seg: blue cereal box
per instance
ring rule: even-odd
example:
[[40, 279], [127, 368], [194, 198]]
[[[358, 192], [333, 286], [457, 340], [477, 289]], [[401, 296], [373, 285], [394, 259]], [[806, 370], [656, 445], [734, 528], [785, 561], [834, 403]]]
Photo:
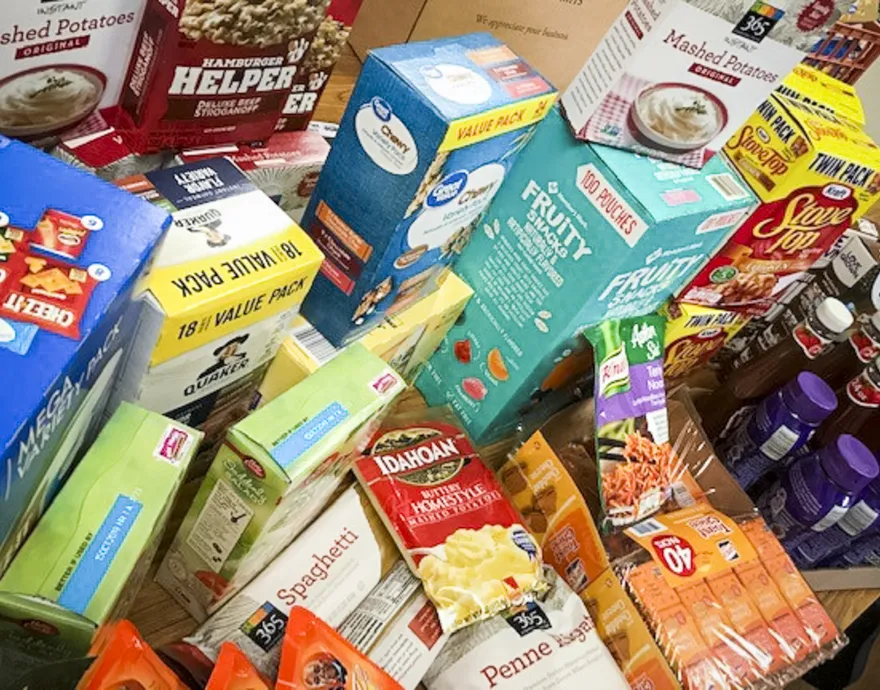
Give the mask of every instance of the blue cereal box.
[[435, 288], [439, 276], [461, 251], [538, 122], [546, 116], [557, 96], [553, 87], [507, 47], [489, 34], [473, 34], [375, 50], [367, 58], [302, 224], [326, 256], [320, 274], [303, 307], [303, 315], [337, 348], [355, 339], [382, 321], [382, 315], [398, 312]]
[[0, 136], [0, 381], [5, 397], [0, 432], [4, 447], [0, 478], [0, 574], [4, 571], [12, 556], [58, 489], [84, 444], [93, 436], [129, 340], [135, 329], [137, 310], [129, 308], [132, 289], [170, 221], [168, 213], [31, 148]]
[[536, 130], [457, 265], [457, 272], [474, 290], [474, 297], [416, 383], [431, 405], [451, 403], [479, 444], [511, 432], [518, 419], [579, 373], [591, 370], [590, 357], [580, 331], [603, 320], [642, 315], [656, 310], [695, 274], [757, 203], [753, 195], [720, 156], [713, 159], [700, 171], [615, 149], [576, 142], [557, 108]]

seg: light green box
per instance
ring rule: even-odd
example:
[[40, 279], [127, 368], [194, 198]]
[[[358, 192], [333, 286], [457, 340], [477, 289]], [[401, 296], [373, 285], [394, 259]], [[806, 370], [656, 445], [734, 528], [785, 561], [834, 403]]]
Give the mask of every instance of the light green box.
[[316, 517], [340, 485], [351, 466], [358, 443], [369, 435], [372, 423], [406, 386], [388, 364], [356, 343], [301, 382], [230, 429], [155, 579], [201, 623], [258, 573]]
[[[176, 494], [202, 436], [200, 432], [130, 404], [123, 404], [117, 410], [13, 561], [0, 583], [0, 607], [0, 618], [25, 617], [29, 625], [20, 627], [22, 637], [16, 642], [5, 628], [2, 633], [7, 643], [32, 652], [57, 646], [72, 657], [86, 653], [98, 626], [126, 615], [152, 560]], [[49, 634], [53, 644], [40, 645], [30, 637]], [[56, 660], [65, 652], [56, 650], [52, 654]]]

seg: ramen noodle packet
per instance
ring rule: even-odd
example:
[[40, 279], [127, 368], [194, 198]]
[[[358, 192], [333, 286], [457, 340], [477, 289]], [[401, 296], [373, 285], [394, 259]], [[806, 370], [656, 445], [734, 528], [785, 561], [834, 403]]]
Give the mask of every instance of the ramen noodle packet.
[[628, 525], [656, 512], [669, 496], [672, 485], [683, 475], [684, 467], [673, 451], [670, 443], [663, 368], [665, 319], [659, 314], [618, 320], [609, 320], [587, 329], [586, 334], [595, 349], [594, 403], [596, 424], [595, 441], [603, 513], [606, 519], [606, 526], [617, 527]]
[[236, 645], [230, 642], [222, 644], [221, 650], [212, 674], [205, 690], [272, 690], [272, 684], [256, 670], [247, 657]]
[[290, 610], [290, 618], [283, 644], [279, 674], [276, 687], [297, 690], [402, 690], [401, 686], [322, 620], [303, 607], [295, 606]]
[[615, 571], [630, 593], [685, 690], [741, 690], [757, 688], [782, 688], [843, 648], [845, 640], [812, 591], [761, 518], [752, 514], [735, 520], [703, 502], [684, 509], [645, 520], [624, 532], [637, 547], [614, 564]]
[[485, 466], [449, 408], [434, 408], [410, 413], [394, 412], [383, 422], [354, 466], [355, 472], [397, 542], [411, 569], [419, 576], [429, 599], [435, 604], [444, 632], [450, 632], [489, 617], [545, 589], [540, 547], [524, 526], [491, 470]]

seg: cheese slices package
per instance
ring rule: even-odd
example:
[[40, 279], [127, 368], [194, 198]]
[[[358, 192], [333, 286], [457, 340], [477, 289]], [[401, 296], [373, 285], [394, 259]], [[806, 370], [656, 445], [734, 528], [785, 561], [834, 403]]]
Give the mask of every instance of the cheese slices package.
[[497, 613], [545, 588], [540, 547], [525, 527], [491, 470], [485, 466], [449, 408], [437, 408], [412, 412], [394, 412], [380, 425], [355, 465], [355, 473], [392, 533], [411, 568], [422, 580], [426, 594], [436, 606], [444, 632], [451, 632]]

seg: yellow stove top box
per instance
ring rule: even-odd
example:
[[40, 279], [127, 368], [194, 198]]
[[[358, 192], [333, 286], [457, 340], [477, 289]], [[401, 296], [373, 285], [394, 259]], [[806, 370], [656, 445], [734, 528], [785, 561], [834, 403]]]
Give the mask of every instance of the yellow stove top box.
[[845, 118], [863, 127], [866, 122], [863, 105], [854, 87], [812, 67], [802, 63], [796, 66], [777, 89], [777, 92], [790, 98], [802, 101]]

